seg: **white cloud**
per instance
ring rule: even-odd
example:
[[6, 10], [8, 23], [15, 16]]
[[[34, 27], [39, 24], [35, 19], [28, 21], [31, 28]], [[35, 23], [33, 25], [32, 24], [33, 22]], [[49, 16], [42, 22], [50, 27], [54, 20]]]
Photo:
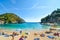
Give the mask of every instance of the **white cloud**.
[[[23, 10], [28, 9], [26, 10], [35, 9], [46, 8], [48, 7], [46, 6], [42, 6], [38, 5], [40, 4], [39, 0], [31, 7], [29, 8], [22, 8], [18, 9], [20, 8], [14, 8], [10, 10]], [[16, 3], [16, 0], [9, 0], [13, 3]]]
[[22, 9], [16, 8], [12, 8], [16, 10], [20, 10]]
[[23, 10], [18, 8], [17, 8], [13, 7], [15, 8], [10, 8], [10, 10]]
[[36, 8], [39, 3], [39, 2], [35, 4], [31, 7], [31, 9]]
[[25, 19], [26, 22], [40, 22], [40, 19], [38, 18], [34, 18], [36, 19]]
[[[40, 5], [40, 2], [41, 0], [40, 1], [38, 0], [38, 2], [31, 7], [27, 9], [38, 9], [47, 8], [48, 9], [56, 7], [54, 8], [56, 8], [58, 1], [57, 0], [53, 0], [47, 1], [46, 5]], [[56, 4], [56, 2], [57, 2], [57, 3]]]
[[40, 6], [39, 3], [39, 2], [35, 4], [31, 7], [29, 8], [21, 8], [24, 9], [36, 9], [47, 8], [52, 8], [52, 7], [45, 5]]

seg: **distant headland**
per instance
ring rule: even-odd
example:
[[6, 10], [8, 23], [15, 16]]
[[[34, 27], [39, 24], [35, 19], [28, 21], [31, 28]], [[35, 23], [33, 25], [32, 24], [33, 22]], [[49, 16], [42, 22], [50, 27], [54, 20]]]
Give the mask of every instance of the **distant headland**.
[[60, 9], [56, 9], [58, 10], [55, 10], [49, 15], [41, 19], [41, 23], [44, 24], [48, 24], [52, 23], [53, 24], [60, 24]]
[[13, 13], [3, 13], [5, 14], [1, 14], [0, 17], [0, 24], [17, 24], [25, 22], [26, 21], [15, 14]]

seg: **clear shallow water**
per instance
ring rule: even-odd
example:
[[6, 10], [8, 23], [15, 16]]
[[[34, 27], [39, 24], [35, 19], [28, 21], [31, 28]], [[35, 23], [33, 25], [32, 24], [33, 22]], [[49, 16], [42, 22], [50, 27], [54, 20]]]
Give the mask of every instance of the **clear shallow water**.
[[51, 27], [47, 25], [43, 25], [39, 23], [32, 22], [28, 22], [28, 23], [16, 24], [8, 24], [0, 25], [0, 29], [4, 29], [13, 30], [17, 29], [28, 30], [38, 30], [49, 29]]

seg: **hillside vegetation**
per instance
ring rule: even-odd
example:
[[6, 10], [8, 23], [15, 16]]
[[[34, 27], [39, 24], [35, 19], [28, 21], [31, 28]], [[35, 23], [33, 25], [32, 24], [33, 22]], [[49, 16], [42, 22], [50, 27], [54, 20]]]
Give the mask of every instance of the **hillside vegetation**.
[[[0, 21], [3, 21], [3, 24], [7, 24], [16, 23], [20, 23], [25, 22], [23, 19], [13, 13], [3, 13], [5, 14], [1, 14], [0, 17]], [[0, 24], [1, 24], [1, 23], [0, 22]]]
[[41, 23], [55, 23], [60, 24], [60, 9], [56, 9], [58, 10], [55, 10], [49, 15], [41, 19]]

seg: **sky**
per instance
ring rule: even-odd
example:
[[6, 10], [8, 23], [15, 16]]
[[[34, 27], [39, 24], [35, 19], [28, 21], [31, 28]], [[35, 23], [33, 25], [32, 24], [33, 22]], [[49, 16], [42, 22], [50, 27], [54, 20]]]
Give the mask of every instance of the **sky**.
[[40, 22], [41, 20], [41, 18], [43, 18], [48, 15], [52, 13], [52, 12], [58, 8], [60, 8], [60, 0], [0, 0], [0, 14], [7, 13], [14, 13], [22, 18], [27, 22]]

